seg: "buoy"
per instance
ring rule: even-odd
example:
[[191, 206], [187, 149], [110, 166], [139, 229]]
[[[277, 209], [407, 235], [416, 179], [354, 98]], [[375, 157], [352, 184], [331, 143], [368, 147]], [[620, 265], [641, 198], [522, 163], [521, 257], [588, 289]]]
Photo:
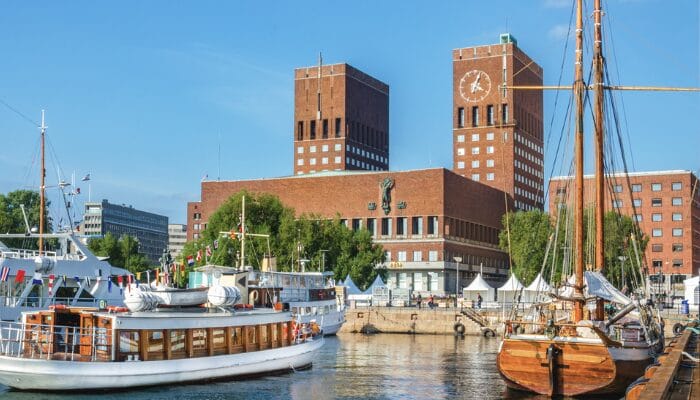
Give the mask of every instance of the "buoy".
[[680, 335], [683, 331], [685, 327], [680, 323], [675, 323], [672, 328], [673, 334], [677, 336], [678, 335]]
[[496, 335], [495, 331], [489, 328], [483, 328], [483, 330], [482, 332], [484, 337], [495, 337]]
[[460, 322], [456, 322], [453, 327], [454, 331], [457, 335], [463, 335], [465, 332], [465, 326]]
[[63, 304], [57, 304], [53, 305], [50, 305], [49, 308], [51, 310], [66, 310], [67, 308], [67, 306]]

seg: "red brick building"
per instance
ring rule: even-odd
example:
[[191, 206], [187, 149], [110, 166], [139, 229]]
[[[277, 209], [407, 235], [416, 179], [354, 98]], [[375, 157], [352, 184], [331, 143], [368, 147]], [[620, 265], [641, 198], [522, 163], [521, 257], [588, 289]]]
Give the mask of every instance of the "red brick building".
[[[681, 284], [682, 280], [697, 275], [700, 271], [700, 195], [697, 188], [698, 179], [691, 171], [658, 171], [611, 175], [607, 177], [605, 205], [608, 210], [615, 209], [637, 221], [641, 229], [650, 238], [645, 254], [645, 258], [650, 274], [654, 274], [652, 289], [662, 290], [670, 294], [674, 288], [672, 284]], [[554, 213], [560, 203], [565, 202], [568, 196], [570, 177], [556, 177], [550, 181], [550, 213]], [[584, 182], [584, 193], [593, 193], [593, 176], [586, 176]], [[586, 195], [587, 207], [593, 203], [592, 195]], [[662, 282], [657, 282], [660, 273]]]
[[514, 86], [536, 85], [541, 86], [543, 81], [543, 70], [517, 46], [517, 41], [509, 34], [503, 34], [499, 44], [453, 49], [453, 170], [458, 174], [509, 193], [515, 199], [515, 208], [525, 210], [544, 207], [543, 177], [543, 96], [541, 90], [513, 90], [507, 88]]
[[347, 64], [336, 64], [295, 69], [295, 101], [294, 174], [300, 174], [339, 170], [388, 170], [389, 160], [389, 86]]

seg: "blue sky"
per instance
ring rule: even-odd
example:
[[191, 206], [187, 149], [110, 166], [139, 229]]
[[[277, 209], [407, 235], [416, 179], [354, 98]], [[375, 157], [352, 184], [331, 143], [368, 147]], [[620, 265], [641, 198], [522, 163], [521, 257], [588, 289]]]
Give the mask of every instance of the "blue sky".
[[[499, 33], [508, 31], [516, 37], [520, 47], [544, 68], [546, 84], [558, 83], [571, 7], [568, 0], [436, 1], [161, 1], [3, 1], [0, 5], [0, 100], [36, 122], [42, 108], [46, 110], [49, 140], [56, 156], [47, 167], [49, 179], [56, 181], [56, 160], [65, 175], [91, 173], [92, 200], [104, 198], [168, 216], [172, 222], [186, 222], [186, 201], [198, 200], [201, 178], [206, 174], [213, 180], [218, 175], [217, 148], [221, 146], [221, 180], [229, 180], [292, 175], [293, 68], [315, 64], [320, 50], [326, 63], [346, 62], [390, 84], [390, 169], [399, 170], [451, 166], [452, 49], [497, 42]], [[607, 49], [610, 67], [619, 84], [700, 87], [700, 13], [697, 0], [606, 0], [606, 29], [615, 46]], [[700, 93], [624, 93], [623, 103], [636, 171], [700, 168]], [[0, 103], [0, 193], [38, 185], [36, 161], [38, 130], [24, 118]], [[554, 109], [554, 92], [545, 93], [545, 122], [563, 111]], [[572, 67], [567, 62], [562, 82], [570, 84]], [[553, 148], [545, 148], [546, 163], [549, 168]], [[87, 185], [83, 184], [80, 202], [87, 199]]]

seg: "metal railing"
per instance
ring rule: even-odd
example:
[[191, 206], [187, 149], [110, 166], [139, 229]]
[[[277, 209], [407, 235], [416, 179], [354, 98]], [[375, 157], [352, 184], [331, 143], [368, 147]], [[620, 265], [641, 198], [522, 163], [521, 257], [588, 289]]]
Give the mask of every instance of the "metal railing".
[[109, 361], [111, 357], [111, 347], [108, 336], [109, 332], [104, 328], [86, 328], [35, 324], [7, 323], [3, 322], [0, 326], [0, 355], [7, 357], [19, 358], [76, 361]]
[[34, 307], [43, 308], [52, 305], [59, 304], [72, 305], [77, 305], [87, 307], [97, 307], [99, 304], [99, 299], [91, 298], [93, 299], [78, 299], [75, 304], [73, 304], [74, 297], [47, 297], [27, 296], [26, 298], [21, 296], [8, 296], [4, 295], [0, 297], [0, 305], [8, 307]]

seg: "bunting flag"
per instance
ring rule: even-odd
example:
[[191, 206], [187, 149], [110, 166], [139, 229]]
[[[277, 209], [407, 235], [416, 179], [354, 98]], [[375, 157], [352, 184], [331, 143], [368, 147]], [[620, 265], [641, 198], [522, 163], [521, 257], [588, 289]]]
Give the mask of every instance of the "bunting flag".
[[5, 282], [8, 280], [10, 268], [6, 266], [2, 268], [2, 271], [0, 275], [0, 281]]
[[67, 277], [66, 275], [62, 275], [62, 283], [64, 287], [67, 287]]
[[201, 249], [197, 251], [196, 260], [198, 262], [200, 262], [202, 259], [202, 253]]
[[136, 275], [136, 280], [139, 281], [141, 280], [141, 272], [137, 272]]
[[108, 292], [111, 293], [112, 289], [112, 283], [111, 279], [108, 279]]
[[50, 274], [48, 278], [48, 296], [51, 297], [53, 292], [53, 286], [55, 278], [55, 276], [54, 274]]
[[190, 256], [187, 256], [187, 263], [189, 266], [193, 266], [195, 263], [194, 257], [192, 255], [188, 255]]
[[35, 285], [43, 285], [43, 283], [42, 274], [39, 272], [35, 272], [33, 277], [32, 284]]
[[19, 269], [16, 274], [15, 281], [17, 283], [23, 282], [25, 275], [25, 271], [21, 269]]
[[182, 264], [180, 266], [180, 273], [182, 278], [184, 278], [186, 275], [186, 271], [185, 266], [186, 265]]
[[215, 241], [214, 239], [213, 246], [215, 250], [218, 249], [219, 245], [219, 241], [217, 238]]
[[133, 277], [133, 275], [127, 275], [127, 289], [130, 294], [131, 288]]
[[212, 251], [210, 246], [208, 244], [206, 247], [206, 255], [207, 257], [211, 257], [212, 255]]

